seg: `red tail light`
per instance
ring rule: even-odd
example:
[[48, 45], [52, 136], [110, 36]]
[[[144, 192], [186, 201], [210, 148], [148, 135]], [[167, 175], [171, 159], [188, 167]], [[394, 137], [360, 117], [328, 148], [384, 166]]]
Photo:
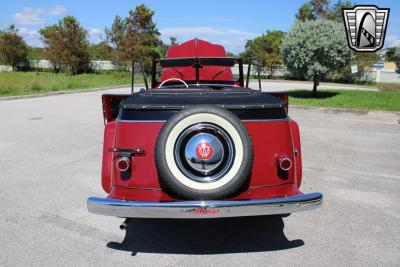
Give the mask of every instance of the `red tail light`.
[[292, 166], [292, 162], [290, 158], [285, 155], [279, 155], [278, 157], [277, 155], [276, 161], [277, 165], [281, 170], [286, 171], [290, 170]]
[[279, 166], [282, 170], [286, 171], [290, 169], [292, 167], [292, 163], [290, 159], [285, 157], [286, 158], [282, 158], [280, 161]]
[[122, 157], [117, 160], [117, 168], [121, 171], [127, 171], [129, 168], [131, 164], [130, 159], [126, 157]]

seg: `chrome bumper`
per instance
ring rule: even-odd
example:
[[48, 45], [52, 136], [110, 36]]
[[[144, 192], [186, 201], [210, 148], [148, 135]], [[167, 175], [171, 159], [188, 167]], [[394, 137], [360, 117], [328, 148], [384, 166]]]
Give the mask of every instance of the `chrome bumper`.
[[286, 197], [249, 200], [215, 201], [187, 201], [165, 202], [158, 202], [128, 201], [106, 198], [88, 197], [87, 202], [88, 210], [93, 213], [104, 215], [128, 218], [184, 218], [188, 219], [199, 218], [209, 218], [232, 217], [283, 214], [292, 213], [312, 209], [321, 206], [323, 198], [321, 193], [316, 192]]

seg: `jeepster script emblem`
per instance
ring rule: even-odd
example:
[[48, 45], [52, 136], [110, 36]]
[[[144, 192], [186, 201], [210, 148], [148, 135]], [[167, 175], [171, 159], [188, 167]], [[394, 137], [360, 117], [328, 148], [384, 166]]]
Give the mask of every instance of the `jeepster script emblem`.
[[220, 213], [221, 211], [220, 209], [212, 208], [194, 208], [192, 209], [182, 210], [182, 212], [188, 213], [192, 213], [196, 215], [212, 215]]
[[203, 142], [198, 145], [196, 149], [196, 154], [199, 159], [204, 160], [208, 160], [212, 157], [213, 153], [213, 149], [211, 145]]
[[342, 10], [344, 22], [346, 30], [348, 44], [351, 49], [360, 52], [373, 52], [383, 48], [385, 36], [390, 9], [386, 8], [381, 9], [373, 5], [359, 5], [352, 8], [343, 8]]

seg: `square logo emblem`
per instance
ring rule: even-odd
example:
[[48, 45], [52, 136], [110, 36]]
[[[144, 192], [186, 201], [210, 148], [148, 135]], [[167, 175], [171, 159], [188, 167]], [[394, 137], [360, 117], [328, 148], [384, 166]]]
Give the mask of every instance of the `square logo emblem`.
[[383, 48], [386, 30], [390, 9], [386, 8], [381, 9], [373, 5], [359, 5], [352, 8], [343, 8], [342, 10], [344, 22], [346, 30], [348, 44], [351, 49], [360, 52], [373, 52]]

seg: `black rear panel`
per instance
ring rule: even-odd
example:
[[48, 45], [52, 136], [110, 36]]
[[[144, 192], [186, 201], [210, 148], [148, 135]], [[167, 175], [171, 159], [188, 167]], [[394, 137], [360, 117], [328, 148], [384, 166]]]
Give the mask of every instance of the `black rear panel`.
[[142, 93], [136, 93], [131, 96], [120, 104], [120, 109], [119, 120], [150, 121], [164, 121], [168, 119], [180, 110], [186, 107], [196, 105], [214, 105], [228, 109], [235, 114], [242, 120], [257, 120], [286, 119], [287, 115], [285, 110], [283, 101], [269, 94], [251, 90], [240, 90], [234, 89], [219, 91], [187, 89], [176, 90], [172, 89], [158, 89], [149, 91]]

